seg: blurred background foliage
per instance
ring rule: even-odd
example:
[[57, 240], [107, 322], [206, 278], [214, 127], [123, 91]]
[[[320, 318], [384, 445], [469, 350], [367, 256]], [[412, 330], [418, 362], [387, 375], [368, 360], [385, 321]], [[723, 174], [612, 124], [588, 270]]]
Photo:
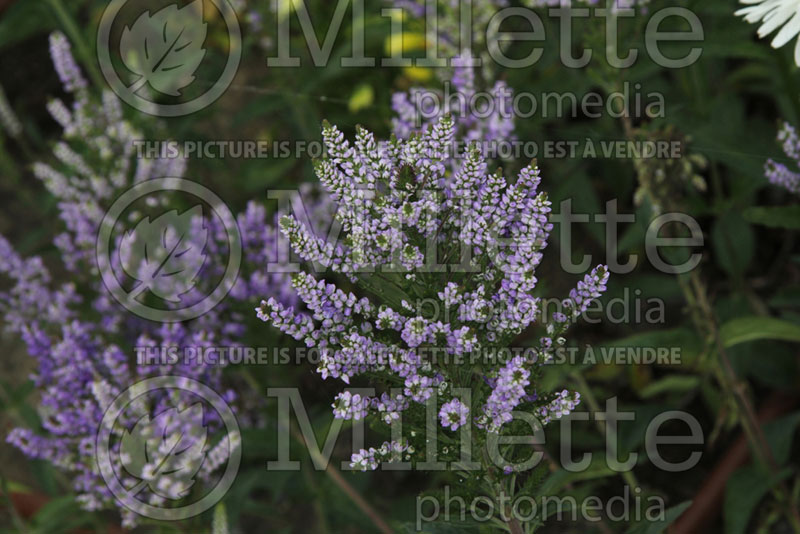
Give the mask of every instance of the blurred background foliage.
[[[788, 192], [768, 185], [762, 170], [767, 157], [785, 161], [775, 138], [779, 118], [800, 124], [800, 74], [788, 50], [775, 50], [755, 38], [755, 28], [734, 17], [735, 4], [729, 0], [698, 0], [685, 2], [652, 1], [649, 12], [671, 5], [685, 5], [701, 18], [705, 34], [700, 61], [685, 69], [664, 69], [654, 64], [643, 49], [646, 14], [624, 23], [620, 47], [639, 49], [639, 59], [630, 70], [609, 69], [603, 59], [602, 30], [595, 22], [577, 21], [575, 34], [596, 53], [588, 68], [567, 69], [558, 62], [558, 25], [544, 17], [548, 36], [543, 57], [532, 69], [502, 69], [496, 74], [515, 90], [535, 94], [598, 91], [607, 95], [627, 85], [664, 95], [664, 117], [632, 119], [540, 116], [517, 120], [517, 136], [524, 141], [575, 141], [579, 143], [636, 139], [679, 139], [685, 141], [684, 159], [671, 164], [602, 157], [539, 158], [544, 186], [555, 205], [571, 199], [573, 213], [602, 214], [608, 201], [616, 200], [619, 213], [636, 213], [636, 222], [621, 225], [619, 258], [638, 255], [638, 266], [629, 274], [612, 276], [605, 302], [625, 297], [630, 314], [664, 301], [663, 322], [583, 322], [576, 326], [572, 342], [581, 347], [680, 347], [681, 365], [560, 365], [547, 368], [545, 387], [571, 386], [583, 394], [582, 410], [597, 411], [608, 397], [619, 397], [620, 409], [637, 412], [637, 421], [620, 423], [620, 458], [638, 450], [641, 463], [624, 477], [600, 463], [585, 474], [556, 471], [532, 492], [608, 498], [622, 493], [624, 484], [636, 483], [646, 494], [664, 497], [674, 520], [691, 500], [705, 518], [704, 532], [791, 532], [800, 494], [796, 429], [799, 423], [800, 261], [797, 238], [797, 202]], [[274, 52], [274, 20], [266, 1], [247, 5], [264, 16], [261, 32], [244, 24], [243, 61], [231, 88], [213, 106], [187, 117], [153, 121], [128, 108], [127, 116], [151, 137], [184, 140], [320, 141], [320, 124], [325, 118], [351, 136], [359, 124], [386, 138], [390, 132], [391, 94], [417, 86], [440, 87], [439, 76], [425, 68], [341, 68], [338, 60], [350, 53], [353, 20], [348, 11], [326, 67], [315, 68], [291, 9], [277, 15], [292, 17], [292, 53], [301, 57], [301, 68], [267, 68], [266, 58]], [[31, 173], [31, 162], [47, 160], [60, 128], [45, 111], [46, 102], [62, 90], [48, 56], [47, 35], [58, 28], [69, 36], [85, 71], [93, 72], [96, 28], [105, 3], [99, 0], [16, 0], [0, 4], [0, 81], [25, 133], [16, 139], [0, 134], [0, 233], [9, 237], [23, 254], [58, 258], [51, 240], [60, 228], [55, 203]], [[225, 501], [226, 520], [234, 532], [376, 532], [375, 522], [347, 492], [361, 494], [375, 513], [399, 532], [412, 531], [416, 496], [452, 482], [445, 473], [383, 472], [336, 475], [314, 470], [301, 443], [293, 443], [294, 457], [303, 459], [302, 472], [266, 472], [266, 462], [277, 457], [275, 405], [267, 403], [265, 427], [245, 433], [244, 466]], [[80, 512], [60, 475], [49, 465], [26, 459], [5, 444], [0, 449], [3, 532], [82, 532], [111, 532], [115, 516]], [[252, 159], [190, 159], [187, 177], [213, 189], [238, 213], [251, 198], [267, 202], [267, 189], [293, 189], [314, 178], [311, 157]], [[645, 238], [648, 224], [659, 210], [685, 211], [700, 222], [705, 238], [700, 268], [682, 277], [661, 273], [646, 261]], [[702, 450], [701, 463], [686, 473], [664, 473], [645, 460], [645, 427], [652, 417], [667, 410], [685, 410], [698, 419], [704, 430], [705, 444], [666, 451], [669, 458], [685, 459], [692, 450]], [[21, 421], [35, 427], [37, 419], [30, 381], [31, 364], [18, 341], [4, 336], [0, 364], [0, 419], [4, 432]], [[327, 434], [334, 386], [320, 380], [310, 364], [254, 370], [258, 386], [299, 386], [319, 438]], [[380, 16], [381, 3], [371, 1], [364, 16], [367, 57], [383, 57], [391, 44], [391, 20]], [[541, 532], [661, 532], [666, 525], [615, 524], [547, 520]], [[592, 217], [592, 222], [575, 225], [572, 250], [605, 261], [606, 227]], [[539, 275], [547, 294], [562, 294], [575, 280], [560, 268], [557, 230]], [[600, 459], [604, 448], [603, 428], [588, 423], [575, 425], [574, 441]], [[319, 37], [323, 39], [337, 4], [328, 0], [304, 0]], [[424, 24], [407, 19], [403, 44], [408, 58], [425, 54]], [[212, 512], [184, 525], [143, 525], [141, 532], [210, 532]], [[209, 54], [224, 60], [226, 42], [220, 21], [211, 21]], [[425, 525], [425, 532], [481, 532], [481, 525]], [[558, 428], [548, 429], [548, 452], [558, 458]], [[265, 325], [262, 338], [247, 341], [267, 346], [277, 340]], [[517, 42], [507, 54], [523, 57], [531, 45]], [[667, 55], [685, 55], [687, 44], [666, 46]], [[347, 458], [347, 439], [341, 439], [334, 458]], [[509, 170], [518, 170], [527, 161], [509, 161]]]

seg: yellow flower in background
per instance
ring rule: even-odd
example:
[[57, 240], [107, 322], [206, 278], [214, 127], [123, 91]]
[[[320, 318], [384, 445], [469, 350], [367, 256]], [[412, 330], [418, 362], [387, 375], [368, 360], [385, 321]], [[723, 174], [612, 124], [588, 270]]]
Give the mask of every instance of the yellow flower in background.
[[432, 79], [434, 74], [432, 68], [412, 66], [410, 67], [405, 67], [403, 71], [406, 76], [414, 81], [419, 82], [426, 82]]
[[362, 84], [355, 89], [350, 98], [348, 104], [348, 108], [350, 112], [357, 112], [363, 109], [368, 108], [373, 105], [375, 96], [373, 88], [367, 84]]
[[[420, 32], [403, 32], [387, 36], [385, 43], [385, 53], [389, 56], [405, 56], [405, 52], [425, 51], [427, 46], [427, 39], [425, 34]], [[429, 68], [424, 67], [410, 66], [403, 69], [404, 75], [413, 81], [418, 82], [427, 82], [433, 78], [433, 71]]]
[[282, 20], [289, 16], [293, 12], [301, 9], [305, 10], [305, 6], [303, 0], [279, 0], [278, 7], [277, 16], [279, 20]]
[[390, 56], [399, 52], [418, 51], [425, 51], [427, 44], [427, 40], [425, 34], [417, 32], [401, 32], [387, 36], [385, 43], [385, 53]]

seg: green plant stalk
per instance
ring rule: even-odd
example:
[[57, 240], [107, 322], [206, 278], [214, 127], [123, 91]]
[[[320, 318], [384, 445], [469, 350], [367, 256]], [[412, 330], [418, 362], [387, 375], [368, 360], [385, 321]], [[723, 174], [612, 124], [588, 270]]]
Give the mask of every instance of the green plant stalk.
[[[383, 534], [393, 534], [393, 531], [379, 513], [345, 480], [340, 471], [329, 463], [326, 468], [326, 473], [332, 480], [353, 502], [365, 515], [370, 518], [377, 529]], [[304, 438], [300, 432], [295, 428], [290, 428], [290, 432], [293, 438], [304, 446], [312, 457], [318, 462], [324, 462], [322, 455], [308, 448]]]
[[29, 533], [30, 530], [16, 508], [11, 498], [8, 486], [8, 480], [4, 477], [0, 477], [0, 487], [2, 490], [2, 498], [6, 501], [12, 521], [18, 532], [23, 533]]
[[[579, 373], [574, 373], [572, 378], [577, 382], [582, 398], [585, 398], [592, 414], [601, 413], [602, 409], [584, 377]], [[620, 475], [628, 486], [633, 489], [641, 487], [633, 471], [631, 470], [621, 472]], [[598, 429], [602, 436], [607, 437], [607, 430], [604, 424], [596, 420]]]
[[[534, 449], [538, 452], [542, 454], [549, 464], [551, 473], [556, 472], [559, 468], [558, 463], [547, 450], [547, 449], [540, 445], [534, 445]], [[602, 514], [596, 516], [600, 519], [595, 524], [602, 532], [604, 534], [614, 534], [611, 528], [610, 528]], [[574, 489], [574, 485], [572, 483], [568, 483], [564, 486], [569, 489]]]
[[[328, 462], [325, 472], [331, 479], [353, 502], [373, 523], [381, 534], [393, 534], [393, 531], [382, 517], [347, 481], [338, 470]], [[319, 464], [326, 464], [325, 460], [320, 453], [309, 448], [302, 434], [294, 427], [289, 428], [281, 427], [282, 431], [289, 432], [290, 436], [305, 448], [314, 461]], [[262, 391], [262, 387], [251, 373], [245, 370], [240, 374], [256, 392]]]
[[311, 467], [306, 459], [304, 462], [303, 476], [307, 486], [315, 495], [313, 506], [317, 519], [316, 527], [319, 534], [329, 534], [330, 530], [328, 526], [325, 513], [325, 509], [321, 500], [316, 494], [314, 479], [311, 473]]
[[[695, 269], [690, 273], [688, 282], [681, 274], [677, 276], [678, 283], [690, 310], [690, 315], [697, 331], [712, 345], [707, 349], [708, 354], [718, 353], [719, 361], [713, 361], [713, 373], [723, 390], [735, 400], [735, 414], [749, 443], [757, 462], [763, 466], [774, 475], [778, 470], [770, 449], [756, 416], [755, 410], [747, 395], [746, 387], [736, 376], [720, 336], [716, 317], [710, 303], [705, 286], [702, 282], [699, 271]], [[773, 495], [779, 503], [784, 504], [785, 513], [796, 532], [800, 532], [800, 516], [795, 508], [786, 498], [786, 490], [781, 482], [780, 486], [772, 489]]]
[[[506, 494], [510, 494], [510, 501], [513, 503], [514, 496], [513, 491], [514, 482], [512, 480], [511, 491], [507, 492], [500, 481], [495, 477], [496, 467], [492, 463], [489, 457], [488, 451], [484, 448], [482, 452], [482, 464], [484, 472], [486, 473], [485, 478], [488, 483], [489, 490], [494, 501], [499, 504], [504, 502]], [[504, 528], [511, 534], [525, 534], [525, 531], [517, 518], [513, 517], [513, 513], [508, 513], [508, 510], [501, 509], [499, 518], [497, 521], [498, 527]]]
[[[716, 349], [719, 359], [716, 375], [723, 389], [735, 399], [742, 428], [758, 461], [773, 475], [777, 474], [778, 468], [768, 443], [759, 424], [753, 407], [747, 395], [745, 385], [738, 380], [720, 336], [716, 318], [711, 307], [705, 287], [701, 281], [698, 269], [694, 269], [690, 274], [691, 286], [679, 277], [680, 286], [688, 302], [694, 303], [700, 313], [699, 318], [702, 322], [695, 325], [701, 333], [707, 333]], [[787, 495], [788, 491], [782, 482], [771, 491], [778, 502], [784, 505], [785, 512], [795, 533], [800, 533], [800, 515], [796, 506]]]
[[506, 523], [508, 529], [511, 534], [525, 534], [520, 523], [518, 519], [514, 517], [509, 517]]
[[[32, 206], [37, 205], [33, 193], [30, 188], [24, 187], [21, 178], [21, 173], [14, 159], [6, 148], [7, 142], [14, 142], [20, 150], [24, 160], [31, 161], [36, 161], [37, 159], [28, 139], [24, 127], [18, 136], [7, 136], [0, 130], [0, 170], [3, 174], [3, 177], [11, 181], [15, 191], [16, 196]], [[0, 92], [3, 90], [0, 85]]]
[[[698, 269], [694, 269], [690, 275], [694, 292], [678, 274], [678, 281], [687, 302], [690, 306], [692, 318], [696, 327], [701, 333], [706, 332], [711, 334], [722, 364], [718, 374], [718, 378], [723, 388], [736, 399], [742, 427], [757, 457], [774, 475], [777, 471], [771, 451], [755, 416], [755, 412], [743, 388], [736, 385], [737, 380], [729, 359], [720, 338], [713, 311], [710, 307], [705, 289], [700, 281]], [[786, 504], [786, 512], [796, 534], [800, 534], [800, 514], [791, 499], [786, 498], [786, 491], [782, 484], [780, 488], [774, 488], [773, 493], [778, 501]], [[797, 118], [800, 124], [800, 101], [796, 98], [800, 95], [792, 77], [785, 57], [780, 54], [781, 72], [790, 95]], [[593, 411], [598, 411], [599, 407], [583, 377], [577, 373], [576, 379], [586, 393], [586, 397]], [[629, 117], [623, 114], [621, 120], [625, 136], [630, 140], [635, 140], [635, 130]], [[712, 170], [712, 176], [715, 180], [716, 192], [721, 195], [721, 186], [718, 175]], [[615, 52], [616, 42], [609, 42], [608, 48]], [[615, 77], [618, 90], [622, 83], [621, 77]], [[605, 434], [605, 428], [601, 426], [601, 431]]]
[[81, 58], [93, 83], [101, 90], [107, 87], [94, 61], [94, 57], [84, 39], [76, 23], [64, 4], [62, 0], [48, 0], [48, 2], [62, 26], [65, 32], [76, 47], [76, 51]]

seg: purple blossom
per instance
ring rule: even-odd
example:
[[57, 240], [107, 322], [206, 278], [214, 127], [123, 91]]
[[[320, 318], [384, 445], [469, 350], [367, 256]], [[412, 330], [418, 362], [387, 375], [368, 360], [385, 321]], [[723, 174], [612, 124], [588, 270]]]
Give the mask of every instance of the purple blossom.
[[358, 420], [362, 419], [367, 415], [370, 399], [357, 394], [353, 394], [348, 391], [344, 391], [336, 396], [335, 401], [332, 405], [334, 409], [333, 413], [336, 418], [350, 420], [348, 419]]
[[439, 416], [442, 427], [449, 428], [454, 431], [467, 423], [469, 414], [469, 408], [458, 399], [455, 398], [444, 404], [443, 404], [439, 412]]
[[765, 174], [770, 183], [784, 188], [794, 194], [800, 194], [800, 154], [800, 139], [794, 127], [788, 123], [784, 122], [778, 134], [778, 140], [781, 142], [783, 150], [786, 156], [795, 162], [797, 169], [793, 170], [788, 167], [784, 164], [775, 161], [770, 158], [767, 162], [765, 168]]
[[[472, 2], [470, 12], [472, 25], [469, 43], [463, 43], [463, 2], [455, 0], [391, 0], [394, 7], [402, 9], [413, 18], [424, 20], [427, 16], [427, 8], [435, 2], [437, 36], [429, 41], [436, 44], [437, 57], [453, 58], [448, 66], [454, 68], [435, 68], [436, 72], [443, 80], [450, 79], [455, 68], [466, 65], [471, 57], [479, 61], [486, 79], [496, 80], [497, 76], [492, 67], [497, 63], [487, 50], [489, 42], [502, 47], [506, 45], [500, 37], [499, 31], [490, 24], [493, 18], [500, 10], [513, 4], [506, 0], [483, 0], [479, 2]], [[520, 0], [520, 4], [528, 8], [553, 7], [584, 7], [588, 6], [607, 7], [607, 0]], [[620, 10], [638, 8], [640, 13], [646, 13], [649, 0], [615, 0], [608, 5], [613, 13]]]
[[388, 442], [384, 442], [380, 448], [361, 449], [358, 453], [351, 455], [351, 467], [355, 469], [359, 469], [363, 471], [374, 470], [383, 462], [395, 460], [399, 459], [404, 452], [413, 453], [414, 449], [405, 443], [392, 441]]
[[[65, 231], [54, 239], [73, 282], [57, 285], [39, 257], [21, 258], [6, 239], [0, 236], [0, 277], [10, 282], [0, 294], [0, 313], [8, 330], [20, 336], [38, 365], [32, 379], [38, 391], [41, 429], [18, 428], [11, 431], [6, 440], [32, 458], [42, 459], [67, 472], [82, 507], [90, 511], [118, 506], [97, 469], [93, 445], [105, 409], [119, 393], [145, 378], [170, 375], [196, 380], [219, 392], [225, 400], [236, 405], [251, 401], [235, 394], [231, 383], [223, 379], [223, 366], [184, 360], [133, 363], [134, 348], [159, 350], [168, 346], [197, 351], [214, 346], [237, 346], [247, 328], [248, 317], [236, 308], [269, 296], [275, 307], [298, 305], [298, 296], [289, 288], [289, 274], [266, 273], [266, 264], [276, 262], [279, 236], [274, 220], [263, 207], [252, 202], [237, 219], [244, 249], [241, 273], [227, 299], [206, 315], [187, 323], [161, 325], [133, 317], [114, 300], [100, 279], [93, 257], [99, 225], [108, 206], [120, 193], [140, 181], [165, 175], [182, 176], [186, 163], [184, 158], [135, 158], [133, 152], [134, 141], [143, 137], [124, 118], [119, 101], [111, 92], [96, 100], [89, 92], [63, 35], [55, 33], [51, 38], [52, 59], [67, 91], [74, 99], [71, 105], [53, 99], [47, 108], [64, 130], [62, 139], [54, 145], [54, 164], [35, 163], [34, 171], [57, 200]], [[209, 235], [204, 251], [208, 258], [198, 275], [198, 285], [186, 298], [197, 299], [206, 287], [216, 284], [225, 264], [227, 241], [221, 220], [196, 216], [192, 221], [195, 236], [199, 227]], [[238, 443], [215, 442], [198, 476], [209, 481]], [[171, 407], [182, 411], [197, 400], [189, 394], [176, 397], [154, 396], [144, 408], [153, 418]], [[166, 496], [179, 496], [184, 488], [171, 484], [150, 495], [150, 504], [156, 504]], [[179, 424], [219, 430], [221, 422], [212, 418], [200, 423], [182, 417]], [[121, 509], [125, 524], [132, 527], [137, 517], [126, 509]], [[250, 414], [239, 411], [240, 422], [248, 425]], [[131, 428], [136, 421], [123, 417], [122, 423]], [[118, 435], [112, 454], [120, 454]], [[163, 430], [175, 434], [179, 429], [173, 426]]]
[[[429, 128], [436, 125], [445, 114], [451, 114], [454, 118], [459, 135], [466, 144], [477, 143], [490, 149], [494, 144], [511, 142], [516, 139], [514, 132], [513, 92], [504, 81], [497, 81], [488, 93], [489, 98], [476, 98], [475, 79], [475, 69], [461, 61], [454, 68], [451, 80], [445, 82], [446, 92], [432, 92], [428, 89], [413, 88], [407, 93], [395, 93], [392, 98], [392, 106], [395, 116], [392, 121], [393, 132], [399, 139], [408, 139], [412, 134], [424, 132]], [[441, 106], [439, 102], [444, 102], [445, 106]]]
[[483, 414], [478, 421], [479, 426], [484, 426], [489, 432], [497, 432], [506, 423], [512, 420], [512, 412], [520, 403], [525, 395], [525, 389], [530, 383], [530, 371], [527, 366], [532, 362], [526, 362], [522, 357], [518, 356], [510, 360], [505, 366], [500, 369], [492, 390], [483, 409]]
[[563, 390], [557, 394], [547, 405], [541, 407], [537, 412], [543, 424], [546, 424], [555, 419], [559, 419], [571, 413], [580, 402], [580, 394], [577, 392], [570, 392], [567, 390]]
[[55, 32], [50, 35], [50, 52], [55, 69], [65, 90], [71, 93], [81, 90], [86, 89], [87, 83], [80, 70], [71, 52], [71, 46], [65, 35], [60, 32]]
[[[307, 345], [320, 347], [319, 374], [349, 384], [355, 376], [379, 377], [383, 383], [403, 385], [369, 399], [343, 390], [332, 404], [336, 418], [357, 419], [374, 416], [389, 424], [439, 396], [444, 396], [438, 412], [442, 426], [454, 430], [471, 423], [487, 432], [498, 433], [516, 409], [544, 410], [548, 420], [562, 415], [577, 406], [578, 397], [541, 398], [530, 389], [536, 369], [548, 360], [554, 346], [562, 344], [564, 331], [605, 289], [608, 273], [603, 265], [586, 275], [563, 303], [563, 310], [546, 323], [547, 334], [528, 357], [519, 356], [480, 372], [466, 373], [479, 391], [477, 414], [449, 393], [458, 384], [463, 385], [464, 375], [426, 356], [426, 349], [436, 348], [450, 355], [463, 355], [486, 348], [502, 347], [530, 326], [538, 317], [539, 299], [532, 294], [538, 281], [535, 275], [553, 225], [549, 222], [550, 204], [545, 193], [539, 191], [540, 172], [533, 164], [521, 170], [514, 181], [499, 172], [490, 172], [483, 154], [473, 146], [462, 158], [446, 149], [457, 137], [456, 118], [446, 114], [423, 131], [379, 144], [370, 133], [360, 128], [352, 145], [337, 128], [326, 123], [322, 128], [329, 158], [316, 163], [317, 176], [340, 207], [334, 214], [343, 231], [340, 239], [331, 244], [291, 216], [283, 217], [280, 227], [299, 256], [326, 268], [329, 275], [344, 274], [365, 296], [304, 272], [294, 275], [291, 282], [303, 306], [289, 308], [270, 298], [257, 309], [258, 317]], [[472, 272], [451, 279], [427, 271], [431, 253], [440, 259], [466, 253]], [[431, 318], [406, 295], [420, 295], [435, 299], [445, 312]], [[361, 451], [353, 463], [370, 470], [381, 463], [372, 451]], [[395, 289], [404, 296], [389, 296]]]

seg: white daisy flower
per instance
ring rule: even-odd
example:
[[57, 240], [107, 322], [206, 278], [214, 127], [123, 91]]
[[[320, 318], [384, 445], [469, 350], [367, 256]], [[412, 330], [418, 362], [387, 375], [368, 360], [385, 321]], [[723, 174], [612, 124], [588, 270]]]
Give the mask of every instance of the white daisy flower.
[[[786, 44], [800, 33], [800, 0], [740, 0], [740, 3], [748, 5], [734, 13], [738, 16], [743, 16], [748, 23], [762, 23], [757, 32], [760, 38], [763, 38], [779, 28], [782, 28], [772, 39], [771, 46], [777, 49]], [[800, 38], [796, 44], [794, 53], [796, 65], [800, 66]]]

